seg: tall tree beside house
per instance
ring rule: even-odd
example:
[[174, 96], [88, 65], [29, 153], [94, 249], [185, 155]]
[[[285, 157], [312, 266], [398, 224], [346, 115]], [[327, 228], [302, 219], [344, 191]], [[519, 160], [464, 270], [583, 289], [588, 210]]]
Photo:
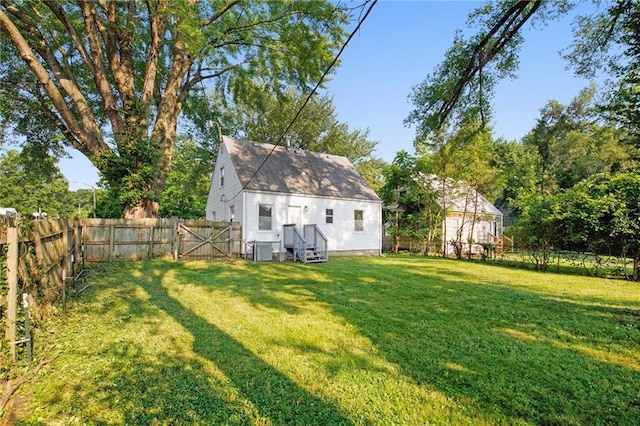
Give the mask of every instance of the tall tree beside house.
[[469, 229], [469, 236], [474, 235], [474, 228], [481, 212], [477, 209], [481, 206], [480, 194], [490, 197], [495, 194], [497, 181], [497, 170], [493, 167], [492, 162], [494, 145], [490, 128], [472, 120], [468, 122], [449, 138], [448, 144], [452, 145], [452, 150], [455, 154], [454, 159], [457, 169], [455, 174], [449, 177], [463, 182], [468, 186], [461, 194], [464, 198], [464, 205], [462, 223], [455, 238], [456, 247], [468, 246], [466, 252], [471, 256], [474, 240], [462, 241], [462, 233], [465, 228]]
[[539, 174], [538, 171], [538, 159], [537, 154], [524, 145], [519, 140], [508, 141], [504, 139], [499, 139], [494, 142], [492, 164], [497, 171], [497, 185], [499, 189], [496, 199], [496, 206], [508, 216], [508, 218], [504, 225], [509, 226], [511, 221], [517, 217], [517, 212], [513, 202], [520, 194], [527, 194], [535, 192], [537, 187]]
[[393, 237], [394, 241], [392, 248], [392, 252], [397, 253], [399, 249], [401, 236], [411, 236], [411, 226], [408, 219], [408, 216], [418, 203], [415, 199], [417, 193], [416, 188], [416, 182], [412, 179], [416, 163], [414, 157], [403, 150], [397, 153], [392, 163], [383, 169], [384, 183], [377, 192], [384, 204], [383, 215], [383, 222], [388, 225], [387, 232]]
[[112, 192], [117, 195], [125, 217], [156, 216], [171, 164], [179, 117], [192, 96], [205, 96], [199, 88], [205, 82], [222, 94], [235, 100], [253, 97], [257, 91], [280, 92], [289, 86], [301, 87], [318, 80], [331, 61], [335, 51], [344, 39], [348, 12], [328, 1], [245, 1], [233, 0], [192, 2], [162, 0], [150, 2], [108, 0], [96, 2], [66, 0], [45, 2], [0, 2], [0, 118], [11, 132], [25, 134], [34, 126], [45, 126], [53, 142], [75, 147], [96, 166]]

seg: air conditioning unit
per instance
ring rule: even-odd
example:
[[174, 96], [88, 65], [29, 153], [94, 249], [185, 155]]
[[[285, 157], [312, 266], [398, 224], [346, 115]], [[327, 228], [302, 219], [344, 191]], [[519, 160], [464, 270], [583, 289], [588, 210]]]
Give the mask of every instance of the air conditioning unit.
[[263, 242], [256, 242], [256, 261], [273, 261], [272, 254], [272, 244]]

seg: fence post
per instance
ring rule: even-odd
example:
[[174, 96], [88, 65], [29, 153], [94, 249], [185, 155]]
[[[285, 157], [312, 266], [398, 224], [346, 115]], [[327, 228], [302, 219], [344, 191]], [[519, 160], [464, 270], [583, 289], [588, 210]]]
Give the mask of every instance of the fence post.
[[71, 259], [69, 255], [70, 254], [69, 245], [69, 231], [68, 220], [64, 219], [60, 219], [59, 224], [62, 232], [63, 260], [62, 264], [63, 266], [63, 270], [67, 276], [73, 276], [71, 269], [72, 265]]
[[178, 260], [179, 256], [179, 219], [177, 218], [173, 218], [174, 223], [173, 227], [174, 227], [172, 244], [173, 254], [174, 260]]
[[74, 238], [73, 249], [75, 262], [74, 265], [79, 261], [81, 253], [80, 254], [81, 238], [80, 231], [81, 229], [80, 224], [80, 220], [81, 219], [77, 218], [74, 221], [74, 234], [73, 232]]
[[10, 345], [10, 353], [13, 361], [16, 361], [16, 346], [15, 344], [17, 332], [17, 299], [18, 277], [18, 229], [14, 227], [10, 227], [7, 231], [7, 239], [8, 247], [7, 260], [8, 296], [8, 327], [6, 331], [6, 337]]
[[216, 224], [215, 222], [211, 222], [211, 227], [210, 246], [210, 259], [214, 259], [215, 257], [215, 249], [214, 245], [215, 245], [214, 237], [216, 234]]
[[152, 223], [150, 227], [150, 237], [148, 251], [148, 258], [149, 260], [153, 259], [154, 244], [155, 234], [155, 227], [153, 223]]
[[110, 227], [109, 248], [108, 257], [108, 261], [109, 261], [113, 260], [114, 256], [115, 246], [115, 240], [114, 242], [115, 236], [115, 224], [111, 222]]

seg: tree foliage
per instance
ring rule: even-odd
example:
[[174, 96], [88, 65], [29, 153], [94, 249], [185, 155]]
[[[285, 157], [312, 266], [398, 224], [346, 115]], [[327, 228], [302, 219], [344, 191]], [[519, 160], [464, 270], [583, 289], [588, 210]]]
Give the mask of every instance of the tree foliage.
[[[414, 109], [405, 120], [407, 124], [416, 125], [416, 143], [421, 144], [443, 132], [460, 127], [470, 120], [476, 120], [484, 125], [490, 123], [491, 113], [491, 100], [496, 82], [500, 79], [515, 76], [518, 64], [518, 51], [524, 40], [520, 32], [526, 23], [544, 23], [565, 15], [576, 5], [573, 1], [507, 1], [503, 2], [490, 2], [471, 13], [469, 21], [477, 28], [476, 34], [466, 38], [458, 31], [442, 63], [420, 84], [415, 87], [411, 95]], [[635, 0], [618, 0], [610, 3], [594, 0], [594, 6], [589, 13], [577, 16], [574, 27], [574, 41], [564, 54], [578, 75], [589, 78], [600, 72], [610, 77], [611, 96], [605, 108], [616, 125], [629, 133], [629, 141], [638, 146], [640, 99], [638, 88], [640, 69], [640, 7]]]
[[334, 50], [343, 40], [347, 13], [336, 5], [323, 1], [245, 1], [235, 0], [191, 2], [162, 0], [151, 2], [105, 0], [97, 2], [67, 1], [4, 1], [0, 3], [0, 114], [6, 131], [21, 134], [39, 133], [45, 136], [40, 141], [50, 147], [65, 143], [77, 149], [92, 161], [124, 209], [124, 216], [155, 216], [170, 168], [179, 117], [190, 100], [205, 95], [200, 85], [206, 82], [220, 94], [235, 100], [254, 97], [259, 92], [277, 93], [289, 86], [304, 87], [307, 83], [318, 80], [332, 59]]
[[535, 126], [520, 142], [499, 141], [494, 147], [494, 156], [492, 162], [499, 171], [497, 175], [501, 188], [501, 193], [498, 197], [499, 207], [516, 217], [521, 213], [522, 198], [526, 204], [533, 199], [531, 194], [541, 194], [552, 195], [571, 188], [583, 181], [599, 174], [612, 175], [637, 168], [638, 164], [632, 150], [621, 142], [623, 132], [610, 126], [607, 122], [602, 120], [599, 108], [595, 101], [595, 89], [592, 85], [580, 93], [566, 106], [554, 100], [547, 103], [541, 110]]
[[210, 182], [210, 177], [215, 165], [215, 152], [208, 151], [190, 139], [179, 138], [175, 148], [173, 162], [162, 197], [159, 216], [164, 217], [201, 218], [205, 217], [205, 210]]
[[599, 113], [599, 109], [595, 102], [595, 86], [590, 86], [577, 95], [566, 107], [553, 99], [542, 108], [534, 129], [523, 138], [523, 144], [538, 156], [538, 190], [549, 193], [562, 189], [571, 188], [579, 182], [596, 174], [622, 171], [635, 167], [636, 163], [630, 154], [629, 150], [620, 143], [622, 133], [602, 122]]
[[524, 24], [535, 16], [547, 17], [566, 12], [570, 6], [566, 1], [522, 1], [488, 2], [470, 14], [470, 21], [476, 22], [479, 28], [478, 33], [466, 39], [461, 31], [456, 32], [451, 48], [445, 53], [445, 58], [425, 80], [414, 88], [410, 96], [415, 108], [404, 121], [408, 124], [416, 126], [416, 143], [420, 144], [444, 131], [453, 128], [463, 127], [466, 123], [475, 121], [485, 125], [491, 122], [491, 99], [495, 85], [499, 79], [514, 76], [518, 65], [518, 52], [523, 40], [520, 31]]
[[384, 169], [384, 183], [378, 192], [385, 205], [384, 214], [384, 221], [391, 226], [387, 230], [394, 238], [393, 253], [398, 251], [401, 237], [408, 237], [420, 247], [423, 254], [427, 254], [434, 249], [434, 244], [441, 237], [442, 221], [444, 217], [444, 213], [441, 203], [441, 195], [428, 161], [426, 157], [417, 157], [409, 155], [406, 151], [399, 151], [393, 162]]
[[[640, 191], [640, 175], [634, 172], [624, 172], [612, 176], [604, 174], [595, 175], [581, 182], [572, 188], [549, 198], [552, 208], [536, 214], [538, 221], [553, 225], [546, 229], [554, 229], [549, 239], [559, 248], [591, 252], [597, 255], [616, 255], [623, 259], [629, 258], [633, 259], [632, 278], [637, 281], [640, 277]], [[534, 239], [543, 233], [530, 232]], [[529, 203], [533, 207], [541, 203]]]
[[33, 150], [27, 149], [22, 151], [10, 150], [0, 156], [0, 206], [16, 208], [22, 215], [29, 215], [35, 212], [45, 212], [50, 217], [73, 217], [75, 213], [74, 203], [68, 191], [68, 183], [57, 166], [54, 157], [44, 157], [38, 153], [35, 158]]

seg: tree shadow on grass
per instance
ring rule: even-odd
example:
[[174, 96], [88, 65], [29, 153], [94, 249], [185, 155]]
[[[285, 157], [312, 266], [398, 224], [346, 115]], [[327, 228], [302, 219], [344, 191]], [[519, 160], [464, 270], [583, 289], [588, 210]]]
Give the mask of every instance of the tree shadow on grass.
[[[158, 424], [214, 424], [229, 423], [229, 419], [243, 420], [248, 423], [251, 419], [243, 411], [239, 401], [231, 401], [223, 383], [217, 383], [208, 376], [199, 362], [181, 357], [172, 357], [166, 354], [156, 354], [153, 360], [138, 358], [140, 343], [120, 342], [110, 348], [104, 355], [111, 358], [111, 369], [103, 377], [93, 377], [97, 382], [88, 398], [99, 407], [112, 407], [122, 418], [123, 424], [139, 425]], [[114, 420], [109, 413], [87, 411], [84, 398], [79, 398], [69, 404], [73, 406], [72, 412], [84, 413], [85, 420], [93, 424], [113, 424]], [[83, 385], [78, 383], [71, 392], [78, 396], [84, 394]]]
[[[286, 273], [308, 271], [310, 275], [303, 279], [260, 281], [262, 267], [249, 268], [244, 272], [255, 275], [255, 279], [240, 287], [225, 279], [216, 281], [216, 289], [230, 290], [252, 303], [257, 302], [253, 287], [260, 285], [260, 293], [271, 295], [270, 306], [277, 309], [280, 303], [273, 295], [283, 291], [282, 284], [287, 283], [286, 291], [307, 294], [352, 325], [373, 343], [381, 356], [398, 366], [403, 374], [419, 384], [438, 390], [500, 423], [530, 422], [537, 424], [640, 424], [640, 411], [637, 406], [640, 395], [640, 332], [633, 325], [637, 320], [637, 306], [623, 307], [597, 297], [561, 296], [532, 289], [514, 287], [503, 281], [497, 268], [495, 282], [474, 282], [463, 272], [408, 260], [399, 268], [391, 268], [382, 263], [352, 259], [334, 272], [333, 266], [287, 268]], [[289, 300], [281, 306], [286, 313], [295, 308], [295, 302]]]
[[224, 373], [241, 397], [249, 401], [257, 412], [260, 419], [276, 424], [318, 424], [347, 425], [354, 424], [337, 407], [309, 393], [290, 380], [288, 377], [265, 362], [232, 337], [194, 313], [168, 294], [167, 290], [160, 284], [162, 278], [158, 277], [151, 281], [143, 281], [143, 288], [149, 294], [151, 303], [172, 317], [193, 336], [193, 349], [195, 353], [211, 361]]
[[[70, 359], [88, 360], [86, 365], [64, 365], [64, 370], [51, 373], [56, 377], [49, 381], [51, 387], [43, 392], [41, 404], [47, 415], [58, 414], [61, 419], [86, 424], [196, 424], [203, 425], [226, 424], [290, 424], [353, 425], [352, 421], [336, 406], [312, 394], [254, 354], [241, 343], [182, 304], [174, 296], [181, 291], [184, 283], [189, 283], [192, 264], [150, 262], [143, 264], [125, 264], [117, 266], [118, 271], [107, 275], [102, 282], [83, 295], [83, 302], [73, 307], [77, 320], [88, 319], [88, 326], [70, 339], [64, 348]], [[102, 338], [95, 335], [95, 327], [90, 323], [97, 319], [113, 323], [113, 333]], [[165, 339], [177, 339], [174, 353]], [[176, 333], [174, 321], [168, 321], [161, 311], [171, 317], [179, 326]], [[170, 275], [176, 273], [187, 276], [176, 281]], [[30, 419], [38, 418], [38, 407], [34, 407]], [[167, 276], [172, 284], [165, 288], [163, 282]], [[218, 269], [214, 263], [213, 270], [222, 275], [225, 271]], [[278, 304], [275, 299], [268, 298], [268, 304]], [[74, 345], [76, 339], [85, 340], [82, 344]], [[296, 309], [285, 303], [282, 309]], [[184, 354], [178, 350], [190, 344]], [[118, 325], [123, 329], [122, 336], [118, 336]], [[72, 376], [76, 368], [80, 370], [77, 377]], [[96, 343], [87, 342], [94, 337]]]
[[337, 277], [332, 284], [308, 282], [304, 287], [370, 339], [387, 360], [398, 365], [403, 373], [421, 384], [428, 385], [462, 401], [472, 401], [487, 415], [507, 422], [522, 421], [540, 424], [602, 423], [613, 424], [640, 424], [640, 411], [636, 405], [640, 397], [640, 361], [637, 357], [640, 346], [640, 333], [637, 328], [621, 329], [621, 325], [634, 321], [633, 309], [598, 305], [578, 297], [562, 300], [501, 284], [481, 283], [460, 280], [462, 273], [440, 273], [437, 279], [430, 279], [417, 268], [408, 267], [391, 282], [376, 278], [389, 273], [381, 267], [370, 265], [366, 272], [354, 273], [348, 278]]

